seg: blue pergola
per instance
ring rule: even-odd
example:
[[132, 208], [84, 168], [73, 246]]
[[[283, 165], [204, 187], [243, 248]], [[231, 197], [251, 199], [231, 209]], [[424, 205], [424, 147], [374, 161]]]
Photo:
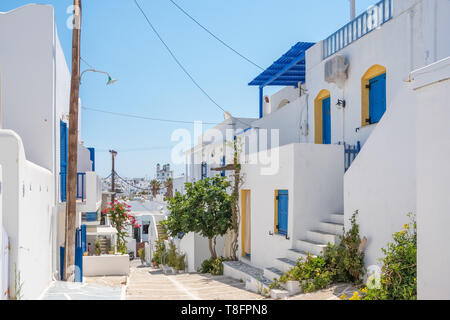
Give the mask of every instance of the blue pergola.
[[297, 87], [299, 83], [304, 83], [305, 81], [306, 70], [305, 55], [306, 50], [316, 43], [299, 42], [287, 52], [253, 80], [249, 84], [249, 86], [259, 86], [259, 106], [260, 118], [263, 118], [263, 97], [264, 87], [269, 86], [290, 86]]

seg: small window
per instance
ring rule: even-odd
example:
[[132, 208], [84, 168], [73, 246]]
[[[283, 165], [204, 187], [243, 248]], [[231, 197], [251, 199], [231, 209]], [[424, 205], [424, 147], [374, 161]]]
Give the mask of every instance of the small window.
[[143, 234], [148, 234], [149, 226], [149, 224], [145, 224], [144, 226], [143, 224]]

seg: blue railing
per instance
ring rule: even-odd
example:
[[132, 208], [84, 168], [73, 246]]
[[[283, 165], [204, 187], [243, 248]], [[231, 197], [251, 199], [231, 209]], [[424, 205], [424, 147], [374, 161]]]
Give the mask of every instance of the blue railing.
[[324, 40], [323, 47], [323, 57], [325, 59], [336, 53], [352, 43], [388, 21], [392, 18], [393, 14], [392, 5], [394, 0], [382, 0], [357, 17], [346, 25]]
[[345, 154], [344, 163], [345, 167], [345, 171], [347, 171], [350, 167], [352, 163], [355, 159], [361, 150], [361, 142], [360, 144], [359, 140], [355, 146], [348, 145], [344, 143]]
[[[84, 203], [84, 201], [86, 197], [86, 173], [77, 173], [77, 178], [76, 197], [77, 199], [81, 199]], [[67, 196], [67, 173], [60, 173], [60, 181], [61, 185], [60, 186], [61, 202], [66, 202]]]
[[90, 222], [96, 222], [97, 220], [97, 212], [87, 212], [83, 214], [83, 221]]

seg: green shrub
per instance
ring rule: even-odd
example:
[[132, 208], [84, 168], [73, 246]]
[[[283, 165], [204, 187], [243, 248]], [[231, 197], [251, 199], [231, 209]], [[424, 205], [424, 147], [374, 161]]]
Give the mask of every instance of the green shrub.
[[209, 273], [212, 275], [223, 275], [223, 261], [226, 261], [226, 259], [222, 257], [218, 258], [211, 258], [203, 261], [201, 266], [199, 270], [200, 273]]
[[351, 225], [350, 230], [339, 237], [341, 242], [337, 245], [329, 244], [324, 251], [323, 256], [312, 257], [309, 253], [306, 258], [300, 258], [297, 262], [295, 267], [291, 269], [274, 282], [272, 288], [276, 288], [280, 287], [279, 283], [285, 283], [288, 281], [299, 281], [302, 288], [303, 292], [311, 292], [325, 288], [335, 282], [347, 282], [360, 283], [365, 272], [364, 263], [364, 254], [359, 252], [359, 248], [361, 241], [359, 234], [359, 227], [356, 222], [357, 210], [350, 219]]
[[184, 271], [186, 268], [185, 258], [185, 254], [181, 254], [183, 255], [177, 255], [175, 266], [174, 268], [177, 270], [182, 271]]
[[333, 245], [329, 244], [325, 249], [323, 253], [328, 269], [332, 270], [334, 274], [333, 279], [334, 282], [349, 282], [357, 284], [361, 282], [365, 273], [364, 260], [364, 253], [359, 251], [361, 240], [359, 233], [359, 227], [356, 222], [356, 218], [358, 214], [357, 210], [352, 216], [350, 220], [351, 224], [351, 227], [349, 231], [345, 232], [343, 236], [339, 236], [341, 242], [337, 245]]
[[387, 247], [382, 249], [382, 251], [385, 257], [379, 260], [383, 263], [383, 265], [378, 289], [375, 285], [377, 280], [372, 278], [372, 283], [368, 283], [368, 288], [365, 288], [365, 295], [364, 299], [369, 300], [417, 300], [417, 294], [417, 226], [414, 214], [408, 214], [411, 221], [409, 224], [405, 224], [403, 230], [393, 234], [393, 242], [388, 243]]
[[167, 261], [166, 256], [166, 252], [165, 245], [163, 240], [158, 240], [156, 243], [156, 249], [152, 259], [152, 262], [155, 262], [157, 265], [164, 264], [165, 261]]
[[176, 246], [171, 242], [169, 245], [169, 249], [167, 259], [167, 265], [170, 267], [175, 268], [175, 267], [177, 263], [177, 259]]
[[138, 255], [142, 263], [145, 261], [145, 248], [142, 248], [138, 250]]
[[[299, 281], [302, 288], [303, 292], [311, 292], [325, 288], [331, 283], [334, 275], [334, 273], [327, 265], [325, 258], [318, 256], [319, 257], [314, 257], [309, 254], [306, 259], [300, 258], [297, 262], [296, 266], [280, 277], [279, 282], [284, 283], [288, 281]], [[279, 287], [278, 281], [275, 281], [274, 287]]]

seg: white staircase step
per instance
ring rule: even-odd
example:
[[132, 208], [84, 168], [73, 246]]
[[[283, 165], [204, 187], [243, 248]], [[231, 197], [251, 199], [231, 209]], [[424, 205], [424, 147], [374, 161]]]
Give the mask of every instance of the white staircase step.
[[287, 252], [287, 258], [291, 260], [296, 261], [301, 258], [302, 258], [306, 259], [307, 255], [307, 252], [299, 250], [294, 248], [295, 249], [289, 249]]
[[296, 266], [296, 261], [292, 260], [288, 258], [279, 258], [275, 260], [275, 267], [284, 273], [285, 273], [291, 269]]
[[280, 270], [279, 269], [274, 267], [269, 267], [271, 268], [265, 268], [264, 271], [264, 278], [266, 278], [273, 282], [275, 278], [276, 279], [279, 279], [284, 273]]
[[314, 242], [335, 244], [338, 240], [338, 236], [334, 234], [332, 234], [316, 230], [318, 231], [307, 231], [307, 240], [310, 240]]
[[338, 213], [334, 214], [329, 214], [329, 221], [334, 223], [343, 224], [344, 224], [344, 214]]
[[297, 240], [296, 243], [297, 249], [311, 254], [312, 255], [322, 255], [322, 253], [325, 247], [327, 247], [327, 244], [315, 242], [307, 240]]
[[338, 235], [342, 235], [343, 233], [343, 229], [344, 225], [343, 224], [333, 223], [335, 222], [321, 221], [319, 225], [319, 230], [323, 232]]

